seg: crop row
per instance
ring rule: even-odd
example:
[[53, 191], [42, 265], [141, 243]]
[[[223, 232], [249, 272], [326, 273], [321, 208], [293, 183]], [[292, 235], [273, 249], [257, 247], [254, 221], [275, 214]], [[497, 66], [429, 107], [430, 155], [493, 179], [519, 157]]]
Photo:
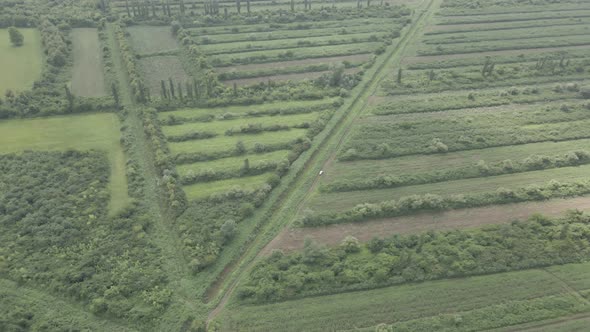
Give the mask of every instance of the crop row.
[[[309, 206], [321, 208], [321, 212], [315, 213], [311, 210], [300, 219], [304, 226], [318, 226], [339, 223], [364, 221], [370, 219], [386, 218], [402, 216], [424, 211], [440, 211], [530, 201], [539, 201], [554, 198], [562, 198], [586, 195], [590, 193], [590, 181], [582, 174], [572, 178], [566, 177], [566, 181], [562, 181], [557, 177], [548, 182], [542, 183], [542, 179], [548, 178], [541, 175], [546, 173], [551, 174], [551, 170], [528, 172], [535, 173], [535, 181], [525, 187], [518, 187], [515, 176], [500, 176], [488, 181], [497, 181], [503, 177], [510, 181], [496, 182], [495, 190], [487, 191], [478, 191], [478, 182], [472, 179], [464, 180], [472, 182], [472, 190], [467, 190], [452, 194], [444, 188], [440, 187], [445, 195], [430, 193], [399, 196], [395, 199], [385, 201], [386, 197], [392, 197], [376, 191], [373, 196], [382, 198], [372, 203], [366, 203], [374, 197], [366, 197], [367, 192], [356, 192], [366, 196], [353, 199], [352, 195], [338, 193], [338, 203], [328, 206], [326, 197], [315, 202]], [[503, 182], [508, 182], [513, 185], [509, 187], [502, 186]], [[588, 172], [590, 167], [582, 166], [584, 172]], [[558, 173], [553, 172], [554, 175], [563, 175], [560, 168]], [[355, 200], [357, 205], [350, 206]], [[447, 186], [447, 182], [441, 184]], [[346, 198], [346, 202], [342, 201]]]
[[477, 92], [468, 91], [448, 92], [444, 94], [432, 94], [403, 96], [385, 99], [367, 110], [372, 114], [377, 115], [382, 115], [437, 112], [469, 108], [490, 107], [514, 104], [526, 104], [571, 99], [579, 97], [579, 92], [558, 88], [557, 90], [555, 85], [550, 85], [530, 86], [483, 90], [477, 90]]
[[563, 36], [557, 40], [555, 37], [539, 37], [491, 41], [471, 42], [439, 45], [435, 46], [424, 46], [417, 51], [418, 55], [444, 55], [453, 54], [476, 53], [493, 51], [522, 50], [538, 48], [557, 47], [567, 47], [583, 45], [590, 45], [587, 35], [581, 35]]
[[368, 52], [381, 52], [383, 47], [383, 42], [366, 42], [362, 43], [358, 43], [338, 45], [333, 45], [318, 47], [304, 47], [287, 50], [256, 51], [239, 53], [223, 54], [215, 56], [211, 61], [211, 64], [216, 67], [229, 66], [239, 64], [262, 63], [275, 62], [280, 61], [305, 59], [358, 54], [365, 54]]
[[336, 180], [320, 187], [320, 191], [325, 192], [338, 192], [373, 189], [392, 188], [414, 185], [483, 177], [526, 172], [536, 170], [548, 169], [581, 165], [590, 163], [590, 152], [583, 150], [578, 150], [552, 156], [538, 155], [533, 154], [522, 160], [518, 161], [513, 161], [509, 159], [494, 163], [486, 163], [483, 159], [473, 164], [465, 164], [460, 167], [449, 169], [440, 169], [436, 171], [425, 173], [416, 173], [401, 175], [395, 173], [383, 174], [376, 176], [368, 176], [351, 181], [349, 180]]
[[266, 50], [298, 49], [305, 47], [312, 47], [349, 44], [369, 42], [375, 42], [392, 37], [394, 35], [381, 32], [364, 33], [345, 35], [310, 37], [263, 41], [246, 41], [229, 43], [205, 45], [201, 46], [203, 52], [209, 56], [214, 55]]
[[576, 11], [554, 12], [547, 13], [543, 12], [538, 13], [532, 12], [534, 13], [508, 14], [487, 15], [475, 16], [470, 16], [448, 17], [439, 20], [438, 25], [470, 24], [503, 22], [527, 21], [536, 20], [549, 20], [566, 18], [570, 18], [574, 19], [579, 18], [585, 18], [590, 17], [590, 10], [578, 10]]
[[511, 86], [557, 83], [555, 86], [566, 85], [560, 82], [574, 82], [586, 79], [586, 72], [590, 67], [590, 58], [582, 58], [578, 59], [550, 60], [531, 63], [505, 64], [499, 65], [487, 63], [482, 66], [459, 67], [450, 69], [432, 70], [419, 70], [403, 71], [401, 79], [396, 75], [392, 75], [390, 79], [383, 81], [381, 85], [381, 93], [391, 95], [408, 94], [422, 92], [437, 92], [461, 89], [477, 89], [499, 87], [507, 87], [506, 94], [517, 94], [521, 92], [518, 88], [510, 90]]
[[572, 26], [583, 24], [587, 24], [590, 22], [590, 18], [583, 17], [585, 18], [578, 18], [574, 19], [568, 18], [558, 19], [554, 19], [547, 21], [525, 21], [503, 22], [492, 23], [472, 24], [464, 24], [435, 26], [430, 30], [425, 32], [425, 36], [432, 36], [442, 34], [467, 33], [474, 32], [497, 31], [501, 33], [502, 31], [526, 28], [541, 28], [545, 29], [555, 27]]
[[200, 108], [184, 109], [162, 112], [158, 114], [159, 121], [167, 125], [175, 125], [190, 122], [209, 122], [215, 120], [222, 120], [249, 117], [301, 114], [309, 113], [337, 107], [343, 102], [340, 98], [323, 98], [325, 99], [307, 101], [303, 100], [280, 102], [269, 102], [261, 105], [241, 106], [232, 106], [212, 108]]
[[261, 41], [280, 40], [297, 38], [344, 35], [363, 33], [372, 33], [388, 31], [398, 26], [398, 24], [392, 24], [391, 22], [367, 23], [360, 25], [354, 25], [350, 26], [346, 25], [334, 27], [325, 27], [308, 29], [294, 30], [277, 30], [269, 29], [269, 31], [255, 32], [249, 32], [222, 34], [215, 34], [211, 35], [193, 32], [191, 32], [198, 44], [207, 45], [236, 42], [255, 41]]
[[441, 34], [423, 39], [422, 42], [426, 44], [432, 44], [436, 45], [443, 44], [470, 43], [488, 41], [504, 41], [518, 39], [526, 39], [546, 37], [556, 37], [580, 35], [587, 34], [590, 27], [589, 25], [578, 25], [574, 25], [558, 27], [554, 27], [550, 29], [528, 28], [517, 29], [511, 30], [509, 34], [504, 31], [488, 31], [459, 33], [449, 34], [451, 35]]
[[356, 126], [339, 154], [339, 159], [344, 160], [367, 159], [379, 159], [412, 154], [444, 153], [454, 151], [547, 141], [558, 141], [585, 138], [589, 137], [584, 128], [590, 121], [587, 108], [579, 104], [564, 104], [560, 106], [554, 104], [542, 109], [539, 105], [522, 106], [517, 109], [511, 107], [475, 112], [467, 110], [460, 110], [422, 115], [418, 117], [414, 114], [403, 116], [396, 116], [397, 121], [393, 122], [386, 117], [369, 118]]

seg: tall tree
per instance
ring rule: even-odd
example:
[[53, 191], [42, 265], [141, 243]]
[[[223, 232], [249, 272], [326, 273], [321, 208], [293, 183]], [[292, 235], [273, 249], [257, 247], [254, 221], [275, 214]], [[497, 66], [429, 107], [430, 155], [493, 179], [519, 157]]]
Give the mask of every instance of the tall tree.
[[10, 42], [11, 42], [13, 46], [18, 47], [22, 46], [24, 42], [24, 37], [21, 32], [14, 27], [9, 27], [8, 31], [9, 35]]
[[170, 76], [169, 80], [170, 92], [170, 94], [172, 98], [176, 98], [175, 93], [174, 84], [172, 79]]
[[68, 102], [68, 110], [69, 112], [73, 112], [74, 104], [74, 97], [69, 88], [67, 85], [64, 85], [66, 96], [66, 98]]
[[241, 5], [240, 0], [236, 0], [236, 8], [239, 15], [241, 12]]
[[120, 106], [120, 100], [118, 90], [115, 83], [113, 82], [111, 85], [111, 90], [116, 107], [119, 108]]
[[169, 99], [168, 93], [167, 92], [166, 85], [164, 80], [161, 80], [161, 91], [162, 99]]

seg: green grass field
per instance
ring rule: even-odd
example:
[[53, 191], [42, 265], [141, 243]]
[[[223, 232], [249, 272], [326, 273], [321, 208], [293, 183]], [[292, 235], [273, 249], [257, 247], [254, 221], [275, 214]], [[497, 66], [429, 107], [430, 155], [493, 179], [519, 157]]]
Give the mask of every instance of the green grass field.
[[126, 159], [120, 143], [120, 124], [116, 114], [107, 113], [98, 114], [78, 115], [21, 120], [10, 120], [0, 121], [0, 153], [13, 153], [28, 150], [38, 151], [67, 150], [95, 150], [104, 151], [107, 155], [111, 164], [110, 187], [111, 196], [108, 210], [112, 213], [118, 211], [129, 204], [130, 200], [128, 194], [126, 172]]
[[6, 90], [22, 91], [31, 88], [34, 81], [40, 78], [42, 67], [42, 55], [40, 35], [39, 31], [32, 29], [19, 29], [24, 37], [24, 42], [23, 46], [15, 47], [10, 43], [8, 36], [8, 29], [0, 29], [0, 64], [2, 64], [3, 70], [2, 75], [0, 75], [0, 98], [3, 98]]
[[95, 97], [104, 96], [106, 92], [103, 69], [102, 58], [102, 53], [97, 29], [91, 28], [78, 28], [72, 30], [74, 64], [71, 85], [71, 89], [72, 93], [78, 96], [89, 97]]
[[171, 28], [168, 26], [132, 26], [127, 28], [127, 32], [129, 33], [129, 39], [133, 48], [137, 53], [142, 55], [155, 53], [165, 51], [175, 50], [179, 48], [176, 39], [172, 34]]
[[260, 143], [266, 145], [285, 144], [294, 140], [305, 136], [306, 129], [291, 129], [287, 131], [271, 132], [264, 132], [256, 134], [225, 136], [220, 136], [208, 139], [169, 143], [172, 154], [185, 153], [213, 153], [221, 151], [226, 151], [235, 149], [237, 142], [242, 141], [248, 151], [253, 149], [255, 143]]
[[359, 179], [368, 174], [373, 176], [390, 174], [395, 175], [416, 174], [456, 169], [462, 167], [474, 165], [481, 160], [489, 164], [509, 159], [513, 161], [521, 161], [533, 154], [550, 156], [563, 154], [569, 151], [589, 149], [590, 145], [590, 139], [583, 139], [569, 141], [536, 143], [461, 151], [444, 154], [438, 154], [406, 156], [396, 158], [377, 160], [363, 160], [344, 162], [335, 162], [330, 171], [321, 177], [321, 183], [326, 184], [335, 180], [342, 181]]
[[161, 120], [165, 120], [171, 116], [176, 117], [190, 119], [197, 119], [207, 117], [213, 117], [217, 118], [223, 116], [228, 113], [234, 116], [246, 116], [252, 112], [270, 112], [270, 111], [279, 113], [286, 112], [293, 109], [324, 108], [329, 108], [339, 98], [328, 98], [324, 99], [307, 101], [291, 101], [266, 103], [258, 105], [240, 106], [233, 106], [210, 108], [183, 109], [165, 112], [160, 112], [157, 117]]
[[255, 117], [243, 119], [226, 120], [222, 121], [187, 123], [179, 125], [163, 127], [163, 131], [166, 136], [174, 136], [189, 133], [194, 131], [201, 132], [209, 132], [223, 135], [227, 130], [234, 129], [239, 129], [241, 126], [245, 126], [250, 124], [257, 125], [261, 125], [264, 127], [275, 125], [279, 125], [292, 127], [306, 123], [311, 123], [318, 117], [318, 113], [308, 113], [289, 115], [279, 116]]
[[[465, 326], [459, 331], [474, 331], [482, 328], [501, 327], [501, 323], [508, 325], [531, 320], [537, 320], [580, 311], [589, 310], [588, 306], [559, 279], [553, 275], [542, 270], [527, 270], [522, 271], [475, 277], [434, 281], [363, 291], [316, 297], [263, 305], [239, 305], [235, 302], [219, 320], [224, 331], [321, 331], [352, 330], [356, 328], [369, 328], [365, 331], [373, 331], [371, 327], [381, 323], [391, 324], [429, 318], [447, 314], [462, 316]], [[590, 277], [590, 264], [581, 264], [552, 267], [550, 272], [563, 274], [569, 285], [568, 270], [580, 271], [578, 276]], [[509, 320], [503, 321], [504, 316], [493, 316], [495, 307], [503, 304], [509, 307], [505, 309], [517, 309], [502, 314], [511, 316]], [[431, 322], [425, 321], [426, 329], [411, 329], [408, 331], [432, 331]], [[576, 290], [585, 290], [586, 284], [572, 287]], [[537, 300], [545, 300], [544, 305], [534, 305]], [[553, 301], [555, 297], [562, 297], [560, 301]], [[447, 327], [444, 331], [454, 330]], [[486, 309], [493, 309], [486, 314]]]
[[246, 156], [242, 156], [223, 158], [219, 159], [188, 164], [177, 165], [177, 170], [180, 176], [184, 176], [193, 173], [198, 173], [210, 169], [217, 171], [215, 172], [234, 171], [239, 171], [244, 164], [245, 159], [249, 160], [251, 167], [253, 167], [264, 162], [276, 162], [287, 158], [290, 151], [286, 150], [278, 150], [276, 151], [259, 154], [250, 154]]
[[224, 180], [205, 182], [184, 186], [183, 187], [188, 199], [191, 200], [203, 198], [219, 193], [224, 193], [236, 187], [245, 190], [251, 190], [256, 189], [266, 184], [270, 174], [266, 174], [246, 177], [234, 178]]
[[562, 182], [572, 182], [587, 179], [590, 171], [590, 164], [576, 167], [567, 167], [537, 171], [469, 179], [450, 181], [388, 189], [382, 189], [364, 190], [340, 193], [328, 193], [316, 194], [308, 206], [312, 209], [319, 212], [334, 211], [351, 208], [358, 204], [365, 203], [374, 203], [413, 195], [436, 194], [444, 196], [456, 194], [475, 194], [495, 191], [499, 188], [515, 189], [536, 184], [544, 184], [551, 180]]

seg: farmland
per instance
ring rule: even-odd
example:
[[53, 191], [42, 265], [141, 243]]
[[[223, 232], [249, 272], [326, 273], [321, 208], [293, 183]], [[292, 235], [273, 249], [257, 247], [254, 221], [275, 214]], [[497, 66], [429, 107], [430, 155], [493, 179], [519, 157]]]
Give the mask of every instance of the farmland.
[[[369, 331], [375, 322], [381, 322], [403, 330], [427, 330], [431, 329], [453, 331], [453, 318], [462, 317], [459, 331], [476, 330], [494, 328], [521, 323], [542, 318], [550, 318], [587, 311], [586, 300], [581, 300], [576, 292], [585, 291], [588, 285], [576, 284], [571, 291], [564, 288], [564, 282], [568, 284], [582, 275], [588, 276], [589, 268], [587, 264], [569, 265], [548, 269], [552, 273], [542, 270], [534, 270], [460, 279], [454, 279], [393, 287], [370, 291], [357, 292], [317, 297], [267, 305], [236, 306], [228, 311], [222, 324], [223, 330], [242, 330], [246, 331], [273, 330], [295, 331], [301, 328], [312, 331], [335, 330], [347, 330], [352, 327]], [[500, 319], [504, 314], [513, 313], [512, 317], [504, 321]], [[577, 271], [575, 275], [567, 276], [569, 270]], [[342, 311], [342, 304], [351, 310]], [[532, 285], [545, 285], [542, 289]], [[525, 312], [518, 308], [528, 308]], [[553, 273], [564, 279], [558, 279]]]
[[79, 29], [74, 29], [72, 33], [73, 37], [74, 52], [74, 62], [73, 75], [71, 84], [73, 93], [78, 96], [97, 97], [106, 95], [106, 89], [104, 79], [102, 63], [102, 56], [97, 31], [97, 29], [81, 28]]
[[111, 195], [109, 209], [114, 212], [124, 208], [129, 202], [126, 173], [125, 156], [120, 143], [119, 122], [115, 114], [95, 114], [91, 115], [64, 116], [26, 120], [6, 120], [0, 122], [0, 137], [3, 143], [0, 147], [0, 153], [10, 153], [26, 151], [39, 151], [96, 150], [101, 151], [107, 155], [110, 165], [110, 178], [109, 187]]
[[590, 95], [590, 2], [586, 0], [479, 1], [461, 0], [352, 0], [316, 2], [312, 0], [131, 0], [85, 1], [63, 0], [0, 0], [0, 30], [7, 37], [0, 41], [0, 63], [9, 71], [0, 80], [0, 330], [233, 331], [572, 331], [586, 328], [590, 315]]
[[0, 34], [3, 38], [0, 38], [0, 63], [5, 64], [7, 69], [1, 76], [0, 81], [0, 91], [3, 97], [6, 90], [13, 90], [20, 91], [28, 89], [32, 87], [34, 81], [40, 77], [42, 60], [40, 34], [34, 29], [22, 29], [22, 33], [24, 37], [24, 44], [19, 47], [12, 46], [9, 41], [7, 29], [0, 29]]

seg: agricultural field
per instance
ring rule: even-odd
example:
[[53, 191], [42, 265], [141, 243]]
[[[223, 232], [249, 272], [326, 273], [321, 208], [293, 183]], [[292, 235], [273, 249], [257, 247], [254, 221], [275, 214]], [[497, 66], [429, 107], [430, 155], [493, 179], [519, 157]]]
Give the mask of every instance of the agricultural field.
[[[537, 5], [514, 6], [513, 12], [502, 6], [487, 5], [482, 9], [469, 9], [454, 0], [443, 4], [417, 43], [409, 47], [401, 62], [402, 66], [383, 79], [364, 111], [356, 120], [315, 189], [308, 195], [305, 205], [298, 214], [305, 224], [321, 223], [322, 216], [330, 215], [330, 223], [339, 220], [338, 212], [362, 209], [365, 203], [375, 204], [384, 210], [386, 202], [402, 204], [409, 200], [433, 210], [447, 210], [447, 206], [476, 207], [510, 202], [494, 196], [501, 192], [540, 190], [551, 180], [556, 184], [570, 184], [586, 182], [585, 156], [587, 138], [582, 132], [590, 105], [582, 91], [588, 84], [585, 76], [590, 67], [590, 60], [587, 56], [587, 4], [573, 1], [559, 6], [559, 10]], [[586, 194], [585, 190], [574, 193], [547, 193], [540, 195], [521, 195], [515, 200], [526, 201]], [[363, 211], [360, 218], [397, 217], [399, 213], [412, 213], [422, 208], [410, 208], [402, 212]], [[547, 22], [553, 23], [550, 29], [539, 29]], [[573, 163], [563, 162], [571, 154]], [[440, 200], [446, 202], [441, 205], [428, 200]], [[457, 204], [459, 195], [466, 202]], [[352, 218], [341, 216], [343, 221]]]
[[413, 331], [431, 330], [444, 331], [466, 331], [496, 328], [565, 315], [588, 312], [588, 300], [579, 294], [588, 294], [588, 285], [574, 280], [589, 277], [590, 266], [586, 263], [542, 269], [457, 279], [453, 279], [390, 287], [374, 290], [315, 297], [265, 305], [245, 305], [231, 307], [223, 317], [221, 326], [223, 331], [269, 331], [273, 330], [296, 331], [303, 329], [307, 331], [348, 330], [375, 331], [375, 322], [381, 322], [392, 330]]
[[98, 97], [106, 95], [106, 91], [102, 61], [102, 53], [98, 36], [97, 30], [90, 28], [80, 28], [72, 30], [74, 63], [73, 68], [73, 75], [71, 83], [72, 91], [74, 95], [86, 97]]
[[8, 35], [8, 29], [0, 29], [0, 61], [5, 69], [0, 79], [0, 91], [2, 98], [7, 90], [20, 91], [30, 89], [35, 81], [41, 76], [42, 63], [43, 59], [42, 55], [40, 35], [36, 29], [22, 29], [20, 30], [24, 38], [24, 42], [22, 46], [16, 47], [11, 44]]
[[341, 0], [169, 0], [0, 0], [0, 62], [6, 69], [0, 85], [0, 331], [409, 331], [577, 331], [586, 329], [590, 318], [590, 77], [590, 0]]
[[110, 197], [109, 210], [113, 213], [122, 209], [128, 205], [130, 201], [128, 194], [126, 170], [126, 159], [120, 141], [120, 124], [116, 114], [93, 114], [89, 115], [58, 116], [49, 118], [14, 120], [6, 120], [0, 121], [0, 138], [2, 142], [0, 146], [0, 154], [15, 153], [26, 151], [64, 151], [73, 150], [84, 151], [95, 150], [100, 151], [107, 156], [110, 167], [109, 185]]
[[171, 154], [175, 158], [180, 178], [189, 199], [203, 198], [215, 193], [224, 193], [237, 186], [248, 190], [255, 189], [273, 182], [274, 172], [280, 165], [287, 165], [297, 156], [291, 151], [293, 147], [309, 141], [308, 135], [318, 123], [330, 117], [337, 99], [325, 101], [299, 102], [268, 104], [261, 107], [253, 106], [233, 106], [214, 109], [183, 109], [167, 112], [159, 112], [158, 117], [162, 123], [162, 132], [166, 136]]

